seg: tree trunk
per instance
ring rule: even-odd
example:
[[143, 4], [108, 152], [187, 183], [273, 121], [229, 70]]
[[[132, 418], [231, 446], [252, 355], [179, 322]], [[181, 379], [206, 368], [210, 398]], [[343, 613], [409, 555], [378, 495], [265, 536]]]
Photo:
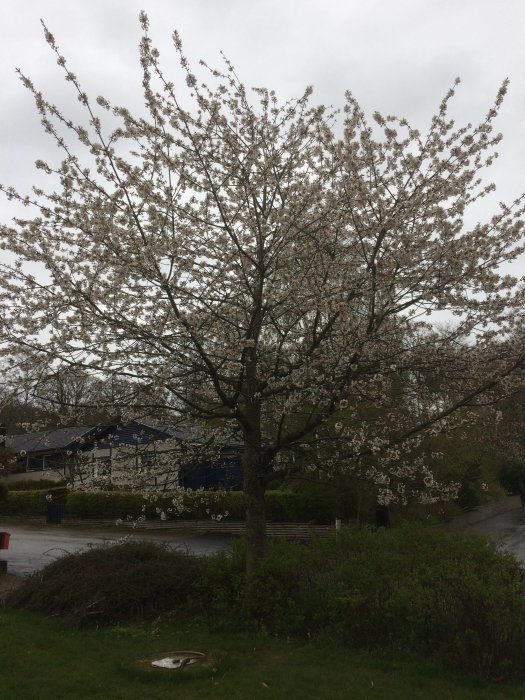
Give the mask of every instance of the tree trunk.
[[244, 491], [246, 503], [246, 525], [247, 547], [246, 572], [248, 581], [250, 579], [257, 563], [264, 554], [266, 535], [265, 494], [265, 485], [263, 479], [265, 468], [262, 447], [259, 439], [253, 436], [246, 436], [243, 457], [244, 481]]

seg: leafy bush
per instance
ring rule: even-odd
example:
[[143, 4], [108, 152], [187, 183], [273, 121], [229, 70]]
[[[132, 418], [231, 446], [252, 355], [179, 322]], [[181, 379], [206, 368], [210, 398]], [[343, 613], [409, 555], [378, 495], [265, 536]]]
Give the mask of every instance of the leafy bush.
[[46, 496], [51, 496], [52, 500], [56, 502], [64, 502], [67, 495], [67, 489], [64, 487], [56, 487], [51, 489], [28, 491], [30, 490], [14, 491], [8, 490], [5, 498], [0, 500], [0, 515], [7, 515], [34, 516], [45, 516], [47, 509], [47, 500]]
[[59, 487], [64, 487], [64, 482], [47, 479], [32, 480], [26, 479], [19, 479], [21, 480], [11, 481], [8, 484], [9, 491], [38, 490], [53, 489]]
[[310, 516], [309, 520], [313, 520], [318, 523], [333, 522], [337, 516], [345, 522], [373, 522], [375, 506], [377, 502], [377, 489], [374, 485], [347, 475], [336, 475], [327, 480], [321, 477], [312, 476], [308, 478], [296, 477], [289, 480], [287, 486], [297, 498], [297, 502], [302, 503], [304, 512], [308, 512]]
[[245, 543], [244, 538], [237, 538], [232, 541], [230, 551], [220, 552], [202, 559], [203, 566], [194, 583], [193, 599], [195, 604], [200, 610], [200, 614], [211, 629], [218, 629], [232, 631], [236, 631], [246, 623], [246, 617], [243, 612], [243, 602], [245, 598], [245, 572], [246, 568]]
[[458, 503], [462, 509], [469, 510], [486, 502], [489, 500], [487, 493], [482, 487], [484, 476], [483, 462], [481, 458], [475, 458], [467, 459], [461, 464], [462, 470], [460, 481], [461, 485], [458, 494]]
[[[105, 519], [130, 518], [135, 519], [142, 515], [149, 519], [159, 519], [161, 510], [170, 519], [192, 519], [205, 520], [214, 515], [226, 514], [229, 521], [245, 521], [245, 499], [242, 491], [188, 491], [183, 494], [183, 508], [180, 512], [172, 508], [172, 496], [167, 492], [150, 493], [145, 501], [143, 494], [126, 491], [70, 491], [54, 482], [23, 481], [13, 483], [16, 488], [9, 485], [10, 496], [7, 510], [0, 508], [1, 514], [38, 516], [45, 513], [45, 494], [51, 494], [54, 500], [66, 503], [66, 516], [73, 518]], [[269, 522], [305, 522], [323, 524], [334, 522], [335, 517], [348, 516], [348, 500], [345, 489], [340, 490], [315, 483], [311, 488], [297, 488], [293, 490], [269, 490], [266, 495], [266, 511]], [[25, 497], [24, 493], [43, 494], [44, 500], [36, 495]]]
[[0, 501], [0, 515], [6, 515], [42, 516], [46, 514], [47, 503], [46, 498], [47, 491], [8, 491], [6, 498]]
[[[211, 515], [228, 513], [227, 517], [229, 521], [245, 520], [245, 501], [243, 492], [209, 491], [186, 492], [183, 497], [184, 509], [180, 512], [172, 512], [171, 503], [172, 497], [165, 493], [149, 494], [149, 500], [145, 501], [141, 494], [115, 491], [103, 492], [73, 491], [67, 495], [67, 516], [77, 518], [125, 518], [129, 516], [135, 518], [143, 514], [149, 519], [159, 519], [158, 510], [164, 511], [169, 519], [209, 519]], [[266, 497], [266, 513], [269, 521], [300, 522], [331, 522], [337, 513], [330, 504], [316, 501], [314, 495], [308, 494], [294, 493], [290, 491], [268, 491]]]
[[6, 499], [8, 493], [8, 489], [4, 482], [0, 482], [0, 501]]
[[67, 617], [78, 625], [106, 625], [137, 617], [152, 618], [160, 614], [184, 609], [202, 565], [202, 561], [186, 553], [171, 551], [157, 543], [129, 541], [121, 544], [96, 548], [62, 557], [27, 579], [25, 583], [8, 598], [8, 605]]
[[408, 526], [393, 530], [344, 529], [335, 537], [323, 537], [307, 545], [282, 541], [268, 542], [267, 552], [247, 586], [245, 576], [245, 542], [237, 541], [231, 552], [200, 559], [151, 543], [133, 542], [65, 556], [32, 577], [9, 599], [8, 604], [72, 618], [78, 624], [109, 624], [137, 616], [148, 617], [175, 612], [203, 617], [212, 628], [257, 628], [273, 635], [328, 638], [355, 648], [394, 648], [437, 656], [465, 670], [488, 678], [525, 677], [525, 574], [515, 559], [487, 539], [472, 533], [447, 534], [439, 529]]
[[135, 518], [141, 516], [144, 503], [143, 495], [125, 492], [105, 492], [73, 491], [68, 494], [66, 506], [67, 517], [78, 518], [125, 518], [129, 516]]
[[347, 533], [334, 545], [327, 545], [327, 561], [332, 557], [332, 564], [326, 566], [318, 582], [328, 593], [324, 624], [331, 633], [354, 646], [379, 647], [392, 645], [441, 654], [457, 665], [488, 677], [499, 676], [511, 671], [518, 675], [523, 673], [522, 659], [525, 652], [525, 580], [523, 571], [511, 555], [498, 550], [494, 543], [473, 533], [448, 535], [436, 529], [401, 528], [390, 532]]
[[323, 538], [308, 546], [285, 542], [269, 543], [266, 554], [251, 582], [248, 598], [244, 599], [243, 556], [240, 550], [230, 559], [223, 556], [211, 559], [207, 564], [196, 593], [206, 602], [206, 614], [211, 625], [221, 627], [241, 619], [272, 634], [309, 636], [320, 635], [357, 648], [401, 648], [440, 656], [457, 666], [490, 678], [525, 674], [523, 659], [525, 655], [525, 575], [514, 558], [486, 539], [473, 533], [447, 534], [436, 528], [405, 527], [395, 530], [344, 529], [336, 538]]
[[499, 469], [498, 477], [501, 484], [509, 493], [519, 495], [522, 497], [522, 501], [525, 501], [525, 464], [523, 461], [516, 459], [508, 459], [502, 463]]
[[244, 603], [244, 613], [250, 621], [263, 630], [282, 636], [294, 635], [308, 637], [319, 628], [319, 616], [326, 603], [325, 593], [317, 581], [319, 573], [323, 565], [318, 551], [296, 542], [287, 542], [282, 540], [272, 544], [250, 583], [249, 597]]

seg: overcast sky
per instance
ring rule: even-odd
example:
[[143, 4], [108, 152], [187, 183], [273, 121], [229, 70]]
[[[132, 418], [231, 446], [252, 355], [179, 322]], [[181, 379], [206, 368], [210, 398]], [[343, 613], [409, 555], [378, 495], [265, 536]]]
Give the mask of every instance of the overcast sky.
[[[160, 49], [167, 74], [178, 68], [171, 46], [171, 29], [178, 28], [190, 60], [204, 59], [211, 64], [220, 64], [220, 49], [229, 56], [245, 84], [273, 88], [283, 99], [299, 95], [307, 84], [315, 86], [314, 101], [341, 106], [345, 89], [350, 89], [368, 112], [375, 110], [405, 116], [413, 125], [423, 129], [456, 76], [462, 79], [453, 110], [459, 121], [478, 121], [487, 113], [502, 80], [508, 76], [512, 84], [496, 127], [505, 135], [491, 178], [498, 184], [497, 200], [511, 200], [525, 188], [525, 52], [523, 34], [525, 26], [525, 0], [70, 0], [0, 0], [0, 181], [27, 190], [37, 180], [33, 164], [36, 158], [56, 160], [48, 154], [54, 147], [40, 127], [30, 98], [13, 70], [19, 65], [34, 81], [38, 88], [65, 107], [75, 100], [43, 38], [39, 20], [42, 16], [89, 94], [104, 94], [113, 101], [130, 107], [141, 104], [137, 46], [140, 36], [138, 13], [144, 8], [150, 16], [152, 38]], [[9, 214], [6, 203], [0, 200], [0, 218], [4, 223]]]

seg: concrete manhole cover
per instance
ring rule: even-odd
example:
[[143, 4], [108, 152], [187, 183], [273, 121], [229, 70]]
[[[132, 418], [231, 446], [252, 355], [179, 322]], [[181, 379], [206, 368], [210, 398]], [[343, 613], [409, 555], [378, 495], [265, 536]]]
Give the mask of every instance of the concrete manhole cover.
[[200, 668], [202, 669], [207, 668], [212, 669], [216, 662], [208, 656], [200, 652], [190, 651], [175, 651], [168, 652], [144, 659], [140, 659], [134, 663], [142, 668], [149, 668], [171, 670], [195, 669]]

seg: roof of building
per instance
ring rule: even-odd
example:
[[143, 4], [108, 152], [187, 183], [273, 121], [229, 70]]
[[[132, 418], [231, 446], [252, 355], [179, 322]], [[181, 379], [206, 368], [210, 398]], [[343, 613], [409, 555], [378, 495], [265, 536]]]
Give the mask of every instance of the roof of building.
[[6, 447], [11, 450], [18, 452], [32, 453], [63, 450], [73, 447], [80, 447], [85, 436], [93, 430], [93, 427], [87, 426], [72, 427], [60, 428], [37, 432], [17, 435], [11, 435], [6, 437]]
[[154, 418], [144, 417], [133, 421], [138, 424], [165, 434], [169, 437], [182, 441], [203, 442], [204, 440], [201, 433], [198, 432], [195, 427], [191, 425], [186, 421], [180, 421], [176, 423], [161, 422]]
[[[34, 454], [70, 450], [78, 450], [85, 443], [99, 439], [107, 439], [107, 432], [114, 426], [131, 426], [135, 424], [157, 433], [156, 437], [151, 434], [142, 436], [133, 434], [133, 439], [130, 438], [130, 443], [172, 438], [182, 442], [189, 442], [197, 445], [206, 443], [206, 439], [200, 431], [186, 421], [173, 424], [150, 418], [141, 418], [126, 422], [121, 422], [117, 419], [94, 426], [82, 426], [58, 428], [37, 432], [6, 436], [5, 447], [17, 453]], [[233, 437], [226, 441], [227, 447], [240, 447], [240, 443]], [[123, 444], [127, 444], [127, 440], [123, 440]]]

